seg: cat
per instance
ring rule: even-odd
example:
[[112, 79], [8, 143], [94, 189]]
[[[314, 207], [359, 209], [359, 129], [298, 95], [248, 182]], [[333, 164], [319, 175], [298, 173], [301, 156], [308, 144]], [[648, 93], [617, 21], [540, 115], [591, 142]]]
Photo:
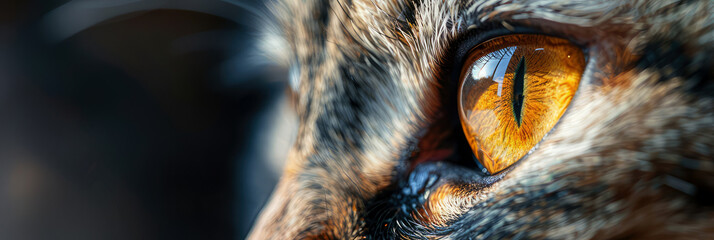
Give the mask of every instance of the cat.
[[[297, 139], [289, 154], [280, 182], [254, 225], [248, 239], [494, 239], [507, 238], [544, 239], [660, 239], [665, 238], [714, 239], [714, 83], [712, 79], [714, 46], [714, 2], [707, 0], [674, 1], [548, 0], [340, 0], [284, 0], [270, 3], [272, 24], [266, 24], [262, 49], [278, 63], [289, 68], [299, 126]], [[582, 48], [586, 63], [577, 92], [556, 125], [528, 154], [503, 173], [483, 175], [465, 143], [457, 111], [459, 72], [465, 62], [456, 57], [490, 38], [522, 33], [547, 35], [565, 39]]]

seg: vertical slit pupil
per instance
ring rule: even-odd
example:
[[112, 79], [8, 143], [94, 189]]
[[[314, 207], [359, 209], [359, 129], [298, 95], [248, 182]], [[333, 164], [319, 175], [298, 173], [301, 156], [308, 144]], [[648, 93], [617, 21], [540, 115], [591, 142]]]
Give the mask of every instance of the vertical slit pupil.
[[525, 79], [526, 67], [525, 58], [522, 56], [517, 66], [514, 75], [513, 82], [513, 111], [516, 122], [520, 128], [522, 121], [522, 110], [524, 98], [523, 94], [524, 90], [524, 83]]

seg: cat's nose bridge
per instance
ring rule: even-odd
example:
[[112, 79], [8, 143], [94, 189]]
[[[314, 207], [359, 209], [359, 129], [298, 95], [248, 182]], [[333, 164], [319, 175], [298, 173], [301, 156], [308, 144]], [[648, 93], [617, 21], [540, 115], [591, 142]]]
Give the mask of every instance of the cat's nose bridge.
[[378, 190], [365, 187], [371, 186], [369, 178], [362, 173], [359, 167], [344, 167], [345, 159], [327, 159], [326, 156], [338, 157], [337, 155], [324, 153], [315, 153], [304, 156], [298, 157], [294, 151], [284, 174], [269, 201], [262, 211], [248, 239], [297, 239], [334, 236], [353, 231], [357, 228], [358, 212], [364, 199]]
[[[297, 232], [293, 230], [297, 228], [293, 222], [292, 225], [290, 219], [294, 217], [289, 211], [288, 206], [292, 200], [294, 195], [289, 183], [284, 177], [279, 183], [269, 201], [263, 209], [253, 228], [249, 234], [247, 239], [254, 239], [258, 240], [263, 239], [293, 239], [297, 237]], [[295, 218], [292, 221], [297, 221], [301, 218]]]

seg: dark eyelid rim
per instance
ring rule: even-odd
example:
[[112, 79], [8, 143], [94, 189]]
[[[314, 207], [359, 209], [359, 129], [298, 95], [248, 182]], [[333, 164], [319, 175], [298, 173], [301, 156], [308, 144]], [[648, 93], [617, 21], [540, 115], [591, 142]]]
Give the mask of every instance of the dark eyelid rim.
[[453, 61], [444, 61], [450, 63], [446, 66], [450, 74], [448, 77], [449, 81], [459, 81], [459, 76], [464, 63], [470, 52], [475, 46], [486, 41], [497, 37], [515, 34], [535, 34], [556, 37], [565, 39], [582, 49], [586, 64], [589, 60], [588, 47], [581, 44], [568, 38], [563, 35], [548, 33], [529, 27], [517, 25], [512, 25], [510, 30], [498, 22], [498, 23], [489, 22], [480, 24], [472, 29], [466, 30], [462, 33], [456, 39], [452, 41], [451, 53], [445, 55]]

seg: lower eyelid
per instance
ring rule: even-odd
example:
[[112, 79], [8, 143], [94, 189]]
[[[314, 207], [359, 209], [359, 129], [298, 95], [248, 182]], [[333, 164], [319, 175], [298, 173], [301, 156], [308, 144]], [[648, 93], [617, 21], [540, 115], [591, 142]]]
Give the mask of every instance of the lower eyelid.
[[[485, 176], [480, 174], [472, 169], [465, 168], [465, 167], [443, 162], [436, 162], [421, 164], [414, 169], [410, 174], [409, 180], [420, 179], [428, 179], [423, 181], [416, 181], [419, 183], [411, 186], [418, 186], [422, 187], [420, 193], [422, 198], [427, 200], [424, 205], [427, 207], [435, 207], [447, 205], [456, 201], [467, 204], [462, 200], [471, 198], [483, 189], [491, 186], [505, 176], [505, 172], [491, 176]], [[432, 208], [432, 210], [437, 210], [441, 211], [444, 209], [438, 209]], [[423, 176], [421, 177], [411, 177], [413, 176]]]

